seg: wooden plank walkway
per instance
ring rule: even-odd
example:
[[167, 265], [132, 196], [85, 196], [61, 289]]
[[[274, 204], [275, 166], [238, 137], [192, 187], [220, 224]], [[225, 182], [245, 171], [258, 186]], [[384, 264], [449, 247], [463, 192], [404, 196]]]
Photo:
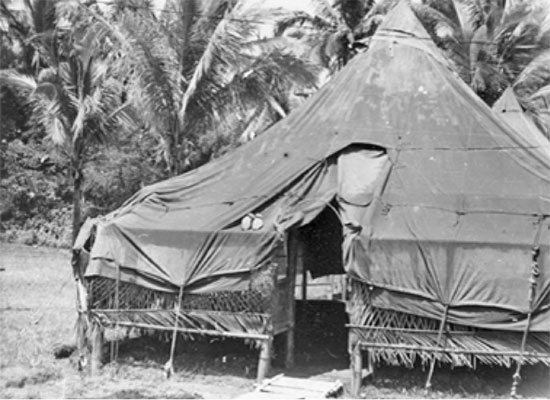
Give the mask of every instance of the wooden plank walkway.
[[281, 374], [266, 380], [253, 391], [237, 397], [238, 400], [267, 399], [312, 399], [337, 398], [343, 391], [343, 384], [339, 381], [328, 382], [326, 381], [288, 377]]

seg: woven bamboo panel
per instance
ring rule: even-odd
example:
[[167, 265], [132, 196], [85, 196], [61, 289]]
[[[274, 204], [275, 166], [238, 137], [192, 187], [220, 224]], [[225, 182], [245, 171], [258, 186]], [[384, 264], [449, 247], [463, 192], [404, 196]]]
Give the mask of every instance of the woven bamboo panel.
[[136, 327], [160, 330], [176, 330], [183, 333], [187, 332], [191, 334], [250, 335], [259, 337], [271, 330], [275, 275], [278, 265], [273, 264], [250, 273], [248, 289], [239, 291], [225, 291], [200, 294], [184, 294], [178, 308], [179, 293], [170, 293], [158, 291], [121, 281], [117, 284], [116, 280], [100, 277], [89, 278], [86, 282], [87, 287], [90, 315], [104, 326], [111, 327]]
[[[242, 291], [224, 291], [201, 294], [188, 294], [184, 293], [181, 304], [181, 310], [202, 310], [236, 312], [263, 313], [270, 311], [273, 289], [273, 276], [275, 265], [268, 268], [264, 268], [251, 274], [249, 288]], [[87, 278], [87, 285], [89, 304], [89, 309], [101, 309], [108, 310], [119, 309], [123, 310], [136, 309], [145, 309], [156, 310], [175, 309], [178, 301], [178, 293], [170, 293], [158, 291], [125, 282], [119, 282], [118, 295], [117, 299], [117, 282], [112, 279], [100, 277]]]
[[[111, 327], [118, 326], [130, 326], [172, 331], [175, 327], [178, 332], [193, 332], [198, 333], [203, 332], [216, 332], [220, 333], [227, 332], [255, 335], [265, 335], [270, 320], [268, 315], [264, 314], [226, 312], [216, 311], [189, 311], [163, 310], [95, 310], [94, 315], [100, 320], [102, 325]], [[178, 319], [176, 325], [176, 315]]]
[[[493, 331], [446, 323], [439, 343], [438, 336], [441, 321], [395, 311], [372, 307], [369, 285], [352, 279], [352, 292], [348, 310], [350, 317], [350, 331], [361, 346], [369, 350], [369, 355], [374, 362], [382, 360], [393, 365], [403, 365], [412, 367], [418, 358], [423, 363], [428, 363], [434, 356], [438, 361], [449, 363], [455, 366], [467, 366], [475, 369], [477, 363], [510, 366], [514, 360], [518, 360], [522, 336], [522, 332]], [[530, 333], [528, 337], [524, 355], [527, 363], [542, 362], [550, 366], [550, 333]]]

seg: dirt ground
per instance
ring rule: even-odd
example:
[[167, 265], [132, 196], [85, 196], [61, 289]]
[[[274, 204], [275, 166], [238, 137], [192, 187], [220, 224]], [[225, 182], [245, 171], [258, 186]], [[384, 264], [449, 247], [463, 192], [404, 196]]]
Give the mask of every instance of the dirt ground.
[[[258, 351], [239, 340], [223, 340], [208, 338], [192, 341], [179, 341], [175, 366], [176, 374], [167, 381], [161, 368], [168, 359], [170, 343], [156, 336], [132, 338], [122, 342], [117, 362], [109, 362], [109, 344], [105, 349], [106, 364], [100, 376], [94, 378], [77, 370], [75, 357], [57, 360], [52, 356], [55, 345], [74, 342], [75, 324], [75, 289], [70, 269], [68, 251], [0, 244], [0, 398], [233, 398], [254, 388]], [[433, 390], [426, 394], [423, 388], [427, 373], [421, 366], [411, 369], [379, 365], [374, 376], [366, 379], [362, 391], [362, 398], [508, 398], [513, 372], [512, 368], [480, 366], [475, 371], [461, 368], [453, 369], [444, 366], [436, 368], [433, 381]], [[306, 306], [300, 303], [297, 312], [296, 368], [284, 372], [291, 376], [343, 381], [347, 396], [350, 378], [346, 346], [345, 315], [342, 305], [325, 302], [311, 302]], [[550, 370], [543, 366], [530, 366], [523, 369], [523, 380], [519, 391], [521, 396], [532, 398], [550, 398]], [[276, 338], [274, 366], [270, 375], [282, 373], [283, 341]]]

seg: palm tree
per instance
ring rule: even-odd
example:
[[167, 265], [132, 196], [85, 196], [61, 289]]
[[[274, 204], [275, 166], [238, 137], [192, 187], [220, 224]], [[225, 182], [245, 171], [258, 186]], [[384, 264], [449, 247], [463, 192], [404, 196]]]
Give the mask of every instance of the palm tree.
[[[0, 70], [0, 85], [9, 87], [28, 100], [33, 117], [43, 128], [47, 136], [70, 161], [70, 171], [73, 189], [73, 241], [81, 225], [82, 191], [84, 165], [94, 145], [108, 142], [121, 122], [128, 126], [132, 124], [126, 105], [121, 103], [122, 85], [110, 76], [109, 60], [101, 56], [104, 44], [103, 37], [97, 35], [98, 30], [78, 18], [64, 28], [60, 24], [59, 14], [48, 14], [47, 20], [42, 16], [45, 29], [40, 29], [40, 34], [34, 36], [30, 42], [39, 58], [42, 68], [36, 76], [22, 74], [12, 70]], [[39, 8], [39, 3], [48, 3], [55, 8], [51, 0], [36, 0], [32, 6]]]
[[140, 6], [133, 9], [117, 10], [110, 20], [96, 15], [121, 46], [123, 55], [117, 63], [121, 76], [126, 76], [128, 96], [150, 131], [157, 135], [168, 175], [173, 175], [196, 166], [234, 145], [242, 138], [255, 136], [242, 132], [260, 131], [288, 112], [288, 90], [295, 81], [307, 86], [314, 83], [315, 75], [307, 64], [283, 49], [263, 46], [263, 42], [257, 35], [257, 22], [272, 17], [272, 12], [245, 8], [235, 1], [217, 0], [198, 2], [190, 0], [183, 2], [168, 1], [159, 16], [150, 7]]
[[333, 74], [343, 66], [362, 48], [366, 46], [365, 39], [373, 34], [372, 24], [364, 18], [378, 6], [376, 0], [342, 0], [331, 2], [327, 0], [314, 0], [313, 5], [315, 10], [312, 14], [302, 11], [296, 12], [280, 20], [276, 29], [275, 36], [294, 39], [294, 49], [314, 63], [327, 71], [329, 76]]
[[550, 139], [550, 51], [547, 50], [531, 61], [517, 77], [512, 86], [517, 97], [521, 105], [532, 118], [541, 131]]

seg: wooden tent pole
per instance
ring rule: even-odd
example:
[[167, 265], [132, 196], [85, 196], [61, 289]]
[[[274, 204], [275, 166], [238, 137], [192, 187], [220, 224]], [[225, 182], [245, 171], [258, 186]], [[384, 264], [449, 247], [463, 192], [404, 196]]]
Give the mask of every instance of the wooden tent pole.
[[307, 301], [307, 269], [304, 263], [302, 263], [302, 279], [301, 292], [302, 296], [301, 297], [303, 301], [304, 306], [306, 305]]
[[349, 337], [349, 343], [351, 351], [350, 358], [350, 366], [352, 374], [351, 379], [351, 394], [353, 398], [359, 398], [360, 391], [362, 383], [362, 371], [363, 367], [362, 358], [362, 352], [361, 348], [360, 341], [357, 335], [350, 330]]
[[292, 232], [288, 234], [287, 243], [287, 261], [288, 259], [287, 274], [288, 280], [287, 297], [288, 311], [287, 315], [288, 321], [288, 328], [286, 334], [286, 341], [285, 368], [289, 369], [293, 368], [295, 360], [294, 358], [295, 340], [295, 287], [298, 258], [298, 250], [299, 242], [297, 232]]

